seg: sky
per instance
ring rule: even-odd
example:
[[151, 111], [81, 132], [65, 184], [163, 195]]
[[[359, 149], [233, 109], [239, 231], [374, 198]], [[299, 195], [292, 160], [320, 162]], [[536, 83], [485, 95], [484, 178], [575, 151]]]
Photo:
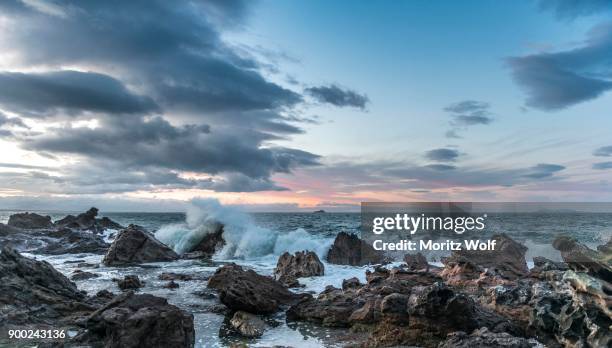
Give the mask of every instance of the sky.
[[283, 211], [308, 210], [352, 211], [365, 201], [612, 201], [612, 0], [433, 1], [218, 1], [81, 1], [9, 0], [0, 2], [0, 186], [0, 209], [82, 210], [93, 204], [107, 211], [175, 211], [194, 197], [208, 197], [256, 211]]

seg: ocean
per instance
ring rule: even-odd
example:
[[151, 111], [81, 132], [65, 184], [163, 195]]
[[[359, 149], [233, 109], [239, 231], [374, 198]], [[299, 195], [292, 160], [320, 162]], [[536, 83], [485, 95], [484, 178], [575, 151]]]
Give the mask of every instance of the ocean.
[[[246, 213], [222, 206], [213, 201], [201, 201], [184, 213], [99, 213], [123, 225], [138, 224], [155, 233], [156, 237], [179, 252], [187, 250], [198, 236], [208, 232], [208, 221], [215, 220], [224, 222], [227, 246], [210, 260], [180, 260], [175, 262], [146, 264], [141, 267], [108, 267], [88, 268], [83, 270], [98, 274], [98, 278], [76, 281], [78, 287], [92, 295], [101, 290], [119, 291], [112, 279], [131, 274], [138, 275], [146, 284], [140, 291], [167, 298], [169, 302], [194, 314], [196, 329], [196, 346], [201, 347], [227, 347], [233, 343], [244, 342], [253, 347], [260, 347], [278, 345], [300, 347], [335, 347], [337, 342], [336, 338], [342, 331], [306, 323], [286, 323], [283, 312], [266, 318], [270, 327], [260, 339], [249, 340], [226, 334], [227, 320], [218, 310], [218, 301], [206, 287], [206, 280], [181, 282], [179, 289], [169, 289], [162, 287], [166, 282], [157, 278], [163, 272], [190, 273], [206, 279], [222, 264], [233, 262], [249, 267], [262, 274], [271, 275], [279, 256], [286, 251], [313, 250], [325, 264], [325, 276], [299, 279], [306, 286], [298, 290], [316, 294], [329, 285], [340, 287], [343, 279], [356, 277], [363, 281], [368, 266], [358, 267], [336, 265], [325, 263], [325, 255], [338, 232], [360, 233], [360, 213]], [[552, 248], [551, 243], [557, 234], [569, 234], [592, 248], [609, 240], [612, 235], [612, 213], [541, 212], [537, 213], [506, 213], [490, 214], [487, 220], [487, 230], [474, 237], [483, 238], [494, 233], [503, 232], [528, 247], [527, 260], [530, 265], [533, 256], [543, 256], [560, 261], [559, 253]], [[99, 264], [103, 256], [90, 254], [50, 255], [24, 254], [28, 256], [47, 261], [67, 276], [72, 275], [79, 262]], [[35, 211], [40, 214], [50, 215], [55, 220], [76, 212], [57, 212]], [[17, 211], [0, 211], [0, 222], [6, 223], [10, 215]], [[438, 263], [440, 255], [435, 255], [433, 260], [429, 255], [431, 263]], [[465, 234], [463, 238], [472, 237]]]

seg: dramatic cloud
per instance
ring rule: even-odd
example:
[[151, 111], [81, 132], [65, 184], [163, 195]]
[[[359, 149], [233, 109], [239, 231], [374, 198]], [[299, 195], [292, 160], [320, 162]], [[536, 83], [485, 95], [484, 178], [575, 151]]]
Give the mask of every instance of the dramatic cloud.
[[331, 85], [327, 86], [310, 87], [304, 91], [309, 94], [319, 102], [331, 104], [340, 107], [346, 107], [344, 106], [355, 107], [364, 110], [369, 102], [369, 98], [365, 95], [361, 94], [349, 89], [344, 89], [336, 85]]
[[[303, 131], [300, 125], [311, 120], [300, 115], [296, 107], [303, 99], [302, 95], [268, 80], [260, 71], [271, 70], [270, 63], [260, 61], [246, 49], [226, 44], [221, 37], [224, 30], [241, 28], [248, 13], [250, 1], [185, 1], [171, 2], [156, 0], [82, 2], [69, 0], [50, 2], [8, 0], [0, 3], [0, 25], [5, 29], [0, 36], [0, 49], [10, 60], [10, 71], [0, 72], [0, 109], [43, 123], [55, 117], [70, 118], [68, 124], [48, 126], [41, 132], [16, 132], [0, 129], [0, 135], [8, 136], [24, 149], [51, 156], [66, 155], [79, 161], [79, 168], [31, 171], [21, 176], [3, 173], [17, 188], [42, 187], [41, 191], [95, 193], [164, 188], [199, 188], [226, 191], [284, 190], [270, 179], [276, 173], [289, 173], [296, 167], [318, 165], [319, 156], [304, 151], [274, 145], [274, 140], [284, 140]], [[367, 98], [349, 90], [342, 90], [343, 96], [328, 96], [328, 101], [364, 108]], [[26, 126], [17, 118], [7, 118], [0, 114], [0, 126]], [[96, 126], [86, 127], [71, 121], [93, 120]], [[189, 179], [185, 172], [202, 179]]]
[[460, 154], [458, 150], [454, 149], [446, 148], [440, 148], [438, 149], [434, 149], [426, 152], [425, 157], [431, 160], [441, 162], [449, 162], [454, 161], [458, 158]]
[[612, 10], [612, 2], [608, 0], [539, 0], [539, 6], [541, 10], [554, 12], [559, 19], [573, 19], [580, 16], [590, 15]]
[[574, 49], [556, 52], [540, 53], [519, 57], [512, 57], [507, 60], [515, 80], [527, 93], [527, 105], [538, 109], [550, 111], [559, 110], [578, 103], [594, 99], [612, 88], [612, 59], [612, 24], [598, 26], [591, 30], [587, 39], [580, 47]]
[[0, 74], [0, 105], [5, 109], [34, 117], [59, 114], [78, 114], [89, 111], [117, 114], [146, 113], [158, 111], [157, 107], [151, 98], [136, 95], [127, 90], [122, 83], [111, 77], [98, 73], [71, 71], [56, 71], [52, 72], [31, 74], [6, 72]]
[[612, 169], [612, 162], [601, 162], [599, 163], [595, 163], [592, 168], [598, 170], [603, 170]]
[[594, 156], [607, 157], [612, 157], [612, 146], [603, 146], [605, 147], [601, 147], [595, 150], [593, 153]]

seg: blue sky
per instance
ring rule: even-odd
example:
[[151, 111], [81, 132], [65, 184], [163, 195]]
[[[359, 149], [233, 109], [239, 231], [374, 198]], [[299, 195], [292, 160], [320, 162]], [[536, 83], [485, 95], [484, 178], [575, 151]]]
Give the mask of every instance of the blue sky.
[[215, 197], [225, 203], [253, 205], [262, 210], [327, 208], [352, 209], [363, 200], [471, 200], [608, 201], [612, 199], [612, 116], [612, 2], [607, 0], [441, 1], [179, 1], [170, 5], [162, 1], [104, 2], [13, 0], [4, 3], [0, 17], [0, 147], [7, 155], [0, 167], [0, 209], [62, 201], [81, 202], [103, 201], [110, 208], [129, 210], [129, 202], [182, 202], [195, 197]]

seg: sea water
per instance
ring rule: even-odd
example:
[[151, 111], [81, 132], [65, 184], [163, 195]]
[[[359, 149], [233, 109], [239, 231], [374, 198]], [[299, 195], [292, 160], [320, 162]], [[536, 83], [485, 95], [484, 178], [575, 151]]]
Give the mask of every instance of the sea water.
[[[299, 347], [327, 347], [340, 346], [337, 337], [343, 333], [337, 329], [327, 328], [307, 323], [286, 323], [283, 312], [265, 319], [271, 326], [260, 339], [248, 340], [224, 334], [228, 319], [212, 310], [219, 302], [206, 288], [206, 279], [219, 267], [228, 262], [235, 262], [265, 275], [271, 275], [279, 256], [286, 251], [313, 250], [325, 264], [325, 275], [321, 277], [301, 278], [300, 282], [306, 286], [298, 290], [317, 294], [329, 284], [340, 288], [343, 280], [357, 276], [363, 283], [368, 266], [358, 267], [335, 265], [325, 262], [325, 256], [338, 232], [360, 233], [360, 213], [245, 213], [210, 200], [196, 200], [186, 213], [100, 213], [123, 225], [138, 224], [155, 233], [156, 237], [179, 252], [185, 251], [204, 234], [210, 232], [213, 220], [224, 223], [225, 247], [210, 260], [180, 260], [175, 262], [146, 264], [139, 267], [112, 267], [84, 268], [82, 270], [98, 274], [98, 278], [76, 281], [78, 287], [92, 295], [101, 290], [120, 292], [112, 279], [131, 274], [138, 275], [146, 284], [140, 291], [167, 298], [169, 302], [194, 314], [197, 347], [226, 347], [233, 343], [242, 342], [254, 347], [279, 345]], [[598, 213], [548, 213], [489, 214], [486, 232], [474, 237], [483, 238], [494, 233], [503, 232], [528, 247], [527, 258], [529, 264], [534, 256], [543, 256], [556, 260], [560, 259], [558, 252], [551, 247], [552, 241], [557, 234], [567, 234], [593, 248], [608, 241], [612, 234], [612, 214]], [[26, 254], [28, 256], [47, 261], [67, 276], [71, 276], [79, 262], [99, 264], [103, 255], [77, 254], [51, 256]], [[166, 289], [157, 277], [163, 272], [189, 273], [198, 276], [201, 280], [179, 282], [179, 289]], [[57, 212], [36, 212], [49, 215], [55, 220], [76, 212]], [[14, 211], [0, 211], [0, 222], [5, 223]], [[113, 231], [107, 231], [106, 236], [110, 242]], [[428, 256], [432, 262], [438, 261]]]

